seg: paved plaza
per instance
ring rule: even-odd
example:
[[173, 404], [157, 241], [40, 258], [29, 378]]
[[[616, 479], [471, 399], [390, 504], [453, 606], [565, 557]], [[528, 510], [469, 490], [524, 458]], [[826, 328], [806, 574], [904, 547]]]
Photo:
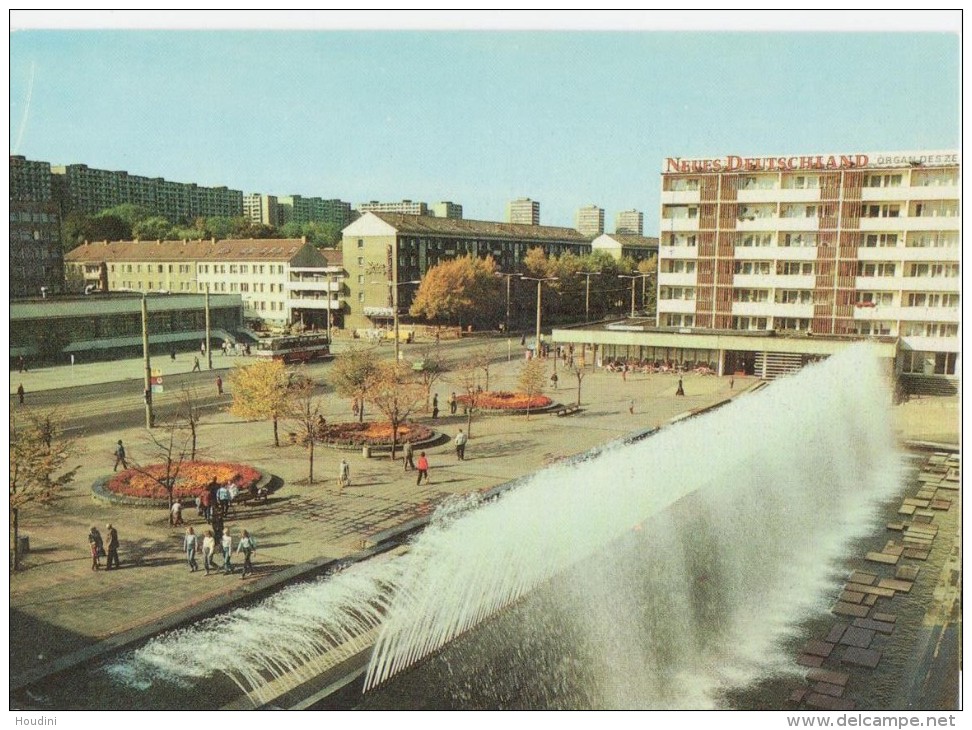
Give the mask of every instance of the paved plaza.
[[[574, 415], [480, 416], [474, 418], [465, 461], [459, 462], [449, 441], [429, 449], [431, 483], [416, 487], [415, 472], [404, 472], [400, 460], [317, 447], [314, 484], [307, 484], [307, 450], [293, 444], [274, 448], [271, 423], [243, 422], [227, 412], [230, 395], [203, 419], [198, 440], [202, 458], [249, 463], [280, 478], [282, 485], [265, 505], [235, 506], [226, 524], [236, 539], [245, 528], [258, 540], [253, 578], [188, 572], [182, 549], [183, 528], [169, 527], [167, 510], [113, 506], [92, 499], [91, 484], [111, 472], [113, 445], [121, 437], [134, 459], [146, 458], [150, 450], [144, 428], [131, 427], [79, 436], [83, 451], [77, 478], [62, 500], [50, 507], [30, 507], [21, 515], [21, 534], [30, 536], [30, 548], [21, 571], [10, 578], [10, 681], [44, 672], [53, 662], [132, 630], [162, 625], [166, 618], [214, 602], [230, 601], [285, 570], [312, 561], [345, 557], [363, 548], [376, 535], [428, 514], [445, 498], [487, 489], [629, 433], [664, 424], [681, 415], [740, 394], [757, 384], [756, 379], [707, 376], [683, 374], [685, 397], [675, 396], [679, 376], [667, 374], [640, 375], [589, 371], [582, 383], [582, 410]], [[902, 439], [958, 444], [958, 399], [922, 398], [895, 407], [895, 426]], [[61, 387], [67, 382], [91, 384], [141, 376], [142, 360], [69, 366], [11, 374], [11, 392], [23, 381], [29, 393]], [[122, 570], [92, 572], [86, 537], [92, 524], [103, 531], [107, 522], [114, 525], [120, 535]], [[523, 358], [517, 353], [490, 368], [490, 389], [514, 389]], [[467, 424], [464, 415], [449, 416], [447, 406], [434, 423], [426, 414], [418, 419], [450, 437]], [[322, 396], [328, 422], [352, 419], [350, 403], [332, 394]], [[556, 402], [571, 403], [576, 399], [576, 381], [561, 371], [560, 388], [546, 391]], [[434, 387], [443, 405], [450, 392], [461, 390], [450, 372]], [[338, 464], [343, 456], [351, 463], [351, 487], [338, 489]], [[201, 533], [207, 523], [187, 509], [188, 521]], [[192, 366], [192, 356], [180, 355], [187, 372]], [[287, 425], [281, 424], [282, 442], [286, 442]], [[215, 375], [202, 373], [207, 384]], [[110, 419], [110, 401], [104, 406]]]

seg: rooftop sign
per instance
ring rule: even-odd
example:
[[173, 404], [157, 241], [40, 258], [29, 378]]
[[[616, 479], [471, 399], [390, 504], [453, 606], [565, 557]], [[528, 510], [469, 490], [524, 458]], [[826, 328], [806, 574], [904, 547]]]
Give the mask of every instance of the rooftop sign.
[[958, 151], [925, 151], [918, 152], [868, 153], [759, 157], [745, 157], [730, 155], [724, 157], [695, 159], [691, 158], [667, 157], [663, 166], [663, 173], [717, 173], [721, 172], [835, 170], [903, 166], [921, 166], [956, 165], [960, 163]]

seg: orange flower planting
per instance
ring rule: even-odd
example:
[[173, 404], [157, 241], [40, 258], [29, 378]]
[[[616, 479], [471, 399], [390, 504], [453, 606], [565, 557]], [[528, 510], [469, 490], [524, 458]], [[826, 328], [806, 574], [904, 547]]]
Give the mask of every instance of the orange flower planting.
[[457, 396], [457, 401], [464, 406], [474, 402], [476, 408], [491, 410], [522, 410], [543, 408], [549, 406], [552, 402], [551, 398], [541, 395], [536, 395], [531, 398], [522, 393], [517, 393], [501, 391], [486, 391], [476, 394], [474, 398], [467, 395]]
[[[386, 422], [343, 422], [334, 424], [328, 424], [318, 432], [319, 438], [326, 443], [362, 445], [391, 445], [392, 431], [390, 423]], [[430, 438], [433, 433], [430, 428], [414, 423], [399, 424], [397, 442], [400, 443], [406, 439], [416, 442]]]
[[[180, 499], [193, 499], [215, 479], [219, 485], [235, 482], [242, 491], [246, 491], [261, 478], [261, 473], [251, 466], [222, 462], [200, 462], [183, 462], [179, 467], [172, 495]], [[108, 481], [107, 488], [114, 493], [132, 497], [160, 500], [168, 499], [167, 489], [158, 482], [166, 477], [166, 464], [155, 464], [141, 469], [129, 469], [118, 474]], [[176, 471], [176, 465], [172, 465], [172, 471]]]

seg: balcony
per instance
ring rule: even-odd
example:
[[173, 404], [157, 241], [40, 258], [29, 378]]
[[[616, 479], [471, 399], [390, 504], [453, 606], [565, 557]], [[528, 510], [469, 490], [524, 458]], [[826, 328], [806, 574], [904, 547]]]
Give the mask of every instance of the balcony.
[[659, 282], [659, 286], [696, 286], [697, 282], [697, 277], [695, 272], [689, 273], [667, 273], [663, 272], [658, 275]]
[[857, 259], [865, 261], [881, 261], [904, 262], [918, 261], [941, 262], [957, 262], [960, 258], [960, 249], [956, 247], [931, 247], [923, 248], [895, 246], [897, 247], [860, 247], [857, 251]]
[[899, 202], [908, 197], [913, 197], [908, 194], [908, 188], [899, 187], [865, 187], [861, 188], [861, 201], [886, 201]]
[[292, 276], [288, 282], [288, 288], [292, 291], [299, 291], [340, 292], [342, 287], [342, 282], [338, 281], [327, 281], [326, 279], [314, 278], [296, 278]]
[[815, 288], [815, 275], [737, 274], [733, 276], [733, 286], [737, 288], [752, 288], [809, 289]]
[[676, 232], [693, 232], [699, 230], [699, 226], [700, 222], [698, 217], [690, 218], [687, 217], [683, 218], [667, 218], [663, 219], [660, 226], [662, 230]]
[[961, 216], [915, 216], [860, 218], [860, 231], [887, 231], [918, 230], [935, 231], [958, 230], [961, 222]]
[[696, 300], [672, 299], [659, 300], [658, 309], [660, 313], [674, 313], [691, 314], [696, 312]]
[[901, 337], [901, 345], [903, 349], [908, 349], [926, 352], [960, 352], [961, 346], [961, 337], [935, 337], [916, 336], [912, 337]]
[[337, 310], [341, 309], [342, 301], [338, 299], [322, 297], [318, 298], [310, 297], [292, 297], [288, 300], [288, 304], [291, 309], [328, 309]]
[[893, 318], [903, 321], [936, 322], [957, 323], [961, 322], [961, 307], [895, 307], [893, 308], [883, 308], [887, 311], [897, 312]]
[[[961, 277], [940, 277], [917, 276], [913, 277], [894, 277], [895, 288], [905, 292], [919, 291], [938, 292], [959, 292], [961, 288]], [[857, 281], [869, 282], [875, 279], [858, 277]], [[874, 287], [864, 286], [857, 284], [858, 288], [865, 289]]]
[[691, 204], [700, 202], [700, 190], [679, 190], [677, 191], [662, 191], [661, 196], [661, 202], [663, 205], [668, 204]]
[[696, 259], [698, 255], [698, 248], [695, 246], [661, 246], [659, 249], [659, 258], [663, 260], [666, 259]]

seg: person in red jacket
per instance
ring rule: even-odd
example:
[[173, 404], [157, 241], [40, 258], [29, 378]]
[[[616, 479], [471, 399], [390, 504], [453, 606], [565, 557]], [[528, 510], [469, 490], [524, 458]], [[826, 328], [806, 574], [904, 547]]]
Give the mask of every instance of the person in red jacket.
[[429, 466], [428, 460], [424, 451], [421, 452], [416, 465], [418, 475], [416, 484], [417, 486], [421, 484], [423, 476], [425, 477], [426, 484], [428, 484], [429, 480], [428, 472]]

